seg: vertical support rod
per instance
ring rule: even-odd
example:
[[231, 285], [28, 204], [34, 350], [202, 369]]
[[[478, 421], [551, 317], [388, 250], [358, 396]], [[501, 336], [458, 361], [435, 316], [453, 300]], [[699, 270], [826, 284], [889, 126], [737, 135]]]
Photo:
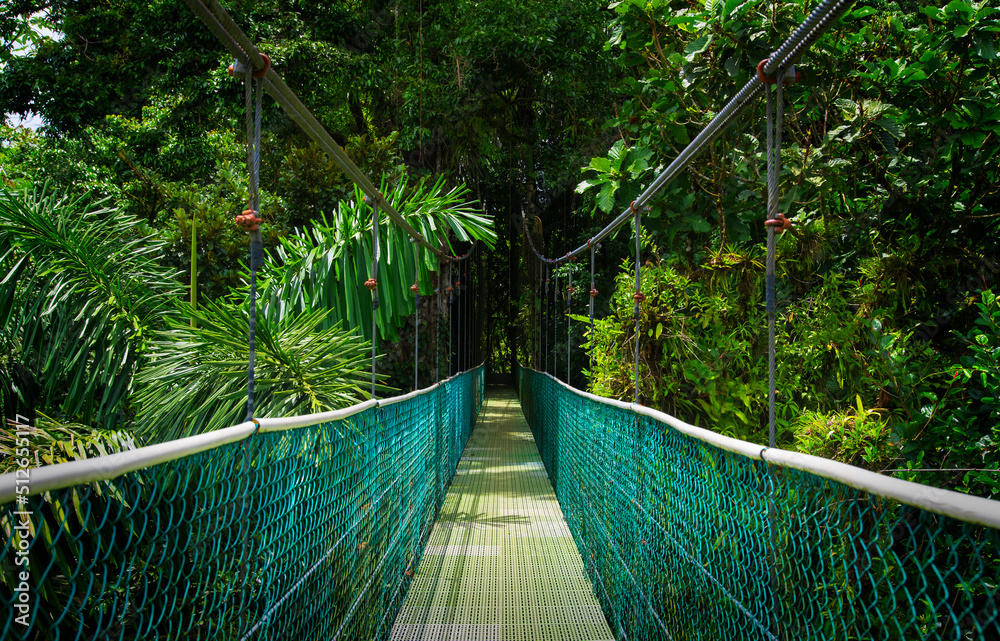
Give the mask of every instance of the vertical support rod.
[[567, 364], [566, 383], [571, 384], [570, 380], [571, 366], [571, 308], [572, 296], [574, 292], [572, 285], [572, 265], [568, 263], [569, 273], [569, 285], [567, 291]]
[[380, 258], [379, 233], [379, 204], [377, 198], [372, 202], [373, 240], [373, 254], [370, 286], [372, 293], [372, 324], [371, 339], [372, 343], [371, 366], [371, 398], [375, 399], [376, 363], [377, 331], [376, 317], [379, 304], [377, 289], [377, 283], [378, 265]]
[[595, 337], [594, 328], [594, 312], [596, 293], [594, 278], [595, 252], [595, 248], [592, 244], [590, 255], [590, 288], [589, 311], [590, 329], [589, 352], [590, 389], [590, 393], [593, 393], [593, 363], [594, 341]]
[[417, 279], [414, 284], [415, 290], [415, 315], [414, 358], [414, 390], [419, 389], [418, 370], [419, 346], [419, 307], [420, 303], [419, 280], [419, 245], [416, 245], [417, 262], [416, 267], [416, 273]]
[[[461, 294], [462, 287], [461, 282], [462, 275], [460, 271], [458, 280], [455, 287], [456, 296], [457, 318], [456, 329], [457, 333], [456, 342], [457, 340], [456, 351], [456, 373], [462, 372], [463, 356], [463, 340], [464, 336], [462, 322], [462, 307], [464, 302], [464, 298]], [[461, 263], [458, 268], [461, 269]]]
[[[192, 212], [191, 223], [191, 251], [190, 292], [190, 303], [193, 311], [197, 309], [197, 217], [196, 212]], [[193, 315], [190, 322], [191, 327], [196, 327], [196, 321]]]
[[[767, 157], [768, 201], [766, 276], [766, 305], [768, 320], [768, 361], [769, 371], [768, 394], [769, 424], [769, 446], [773, 448], [776, 443], [775, 402], [776, 391], [775, 346], [775, 326], [776, 304], [775, 277], [776, 247], [778, 230], [773, 222], [778, 221], [781, 144], [781, 129], [783, 125], [783, 93], [784, 69], [778, 68], [776, 87], [773, 93], [770, 86], [765, 86], [766, 96], [767, 140], [768, 153]], [[778, 636], [782, 636], [777, 614], [777, 598], [778, 582], [775, 556], [776, 542], [777, 513], [774, 498], [774, 481], [772, 475], [769, 505], [769, 538], [770, 542], [769, 559], [773, 632]], [[777, 113], [775, 116], [775, 102], [777, 102]]]
[[440, 337], [441, 303], [441, 292], [442, 284], [440, 262], [438, 262], [438, 269], [436, 274], [437, 282], [434, 292], [436, 300], [436, 309], [434, 327], [435, 374], [434, 381], [436, 382], [440, 381], [440, 373], [439, 366], [440, 348], [439, 341]]
[[447, 291], [448, 309], [448, 317], [447, 321], [448, 327], [448, 377], [452, 376], [452, 316], [451, 312], [453, 287], [452, 282], [452, 264], [449, 260], [448, 267]]
[[542, 333], [541, 335], [543, 297], [542, 292], [544, 283], [543, 268], [541, 261], [539, 259], [537, 267], [538, 280], [536, 306], [535, 347], [534, 354], [535, 358], [534, 363], [534, 369], [541, 369], [541, 355]]
[[544, 298], [543, 305], [545, 313], [544, 316], [544, 321], [540, 330], [542, 332], [543, 342], [542, 346], [544, 353], [544, 371], [548, 373], [548, 339], [547, 324], [550, 315], [549, 306], [548, 286], [549, 280], [549, 269], [547, 265], [544, 269], [545, 274], [544, 283]]
[[[258, 184], [260, 156], [260, 138], [262, 102], [262, 80], [252, 78], [251, 73], [246, 73], [245, 105], [247, 120], [247, 140], [248, 150], [250, 210], [255, 217], [260, 210]], [[262, 232], [258, 228], [250, 231], [250, 269], [251, 273], [249, 311], [248, 362], [248, 395], [246, 420], [252, 420], [254, 415], [255, 367], [255, 344], [256, 322], [257, 272], [263, 262]], [[254, 85], [256, 89], [256, 99], [251, 112], [251, 101]]]
[[573, 265], [568, 263], [569, 271], [569, 287], [566, 291], [566, 383], [570, 385], [570, 373], [573, 368], [571, 367], [572, 361], [570, 357], [570, 350], [572, 322], [570, 318], [573, 313]]
[[[776, 307], [776, 264], [776, 247], [778, 231], [774, 225], [767, 225], [766, 285], [766, 307], [768, 323], [768, 371], [769, 375], [768, 390], [769, 447], [776, 448], [776, 329], [775, 325]], [[784, 69], [778, 69], [777, 74], [778, 81], [774, 92], [766, 86], [767, 96], [766, 106], [768, 159], [767, 175], [768, 181], [768, 220], [778, 220], [781, 149], [781, 131], [783, 116], [783, 87]], [[775, 115], [775, 102], [777, 102], [777, 112]]]
[[640, 210], [633, 207], [635, 216], [634, 218], [635, 234], [635, 285], [634, 306], [635, 335], [634, 371], [635, 383], [634, 402], [639, 404], [639, 352], [640, 342], [639, 329], [640, 303], [642, 299], [641, 286], [640, 238], [641, 222], [641, 215]]
[[554, 308], [552, 317], [552, 333], [553, 339], [552, 343], [553, 369], [552, 373], [554, 377], [558, 378], [557, 347], [558, 308], [559, 275], [557, 271], [555, 274], [553, 294], [553, 306]]

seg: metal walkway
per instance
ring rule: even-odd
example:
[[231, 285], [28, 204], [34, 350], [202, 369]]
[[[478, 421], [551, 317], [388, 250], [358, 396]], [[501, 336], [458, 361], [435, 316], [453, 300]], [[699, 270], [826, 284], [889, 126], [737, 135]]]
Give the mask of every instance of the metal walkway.
[[605, 641], [613, 638], [593, 591], [513, 389], [491, 387], [441, 510], [409, 592], [392, 629], [392, 641], [442, 640], [461, 641]]

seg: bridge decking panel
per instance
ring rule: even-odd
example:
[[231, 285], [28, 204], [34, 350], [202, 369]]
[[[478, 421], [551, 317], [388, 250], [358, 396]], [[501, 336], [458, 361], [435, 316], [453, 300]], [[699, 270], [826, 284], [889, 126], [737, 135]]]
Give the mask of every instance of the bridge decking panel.
[[406, 598], [391, 632], [391, 641], [531, 641], [537, 639], [560, 641], [607, 641], [613, 638], [592, 589], [513, 389], [491, 388], [462, 458]]

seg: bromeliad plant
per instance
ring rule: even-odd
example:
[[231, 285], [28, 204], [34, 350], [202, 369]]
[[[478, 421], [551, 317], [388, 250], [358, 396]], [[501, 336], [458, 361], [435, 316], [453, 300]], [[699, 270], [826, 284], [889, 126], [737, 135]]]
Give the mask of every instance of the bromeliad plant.
[[[371, 341], [371, 295], [363, 285], [370, 275], [373, 257], [371, 208], [363, 202], [363, 193], [355, 187], [353, 199], [341, 202], [338, 208], [311, 229], [282, 239], [274, 260], [265, 266], [261, 300], [266, 302], [264, 315], [273, 322], [279, 317], [312, 309], [324, 309], [330, 312], [318, 327], [325, 328], [340, 324]], [[477, 241], [491, 248], [496, 240], [491, 218], [477, 210], [465, 186], [446, 189], [443, 177], [432, 183], [425, 180], [411, 185], [405, 174], [387, 194], [385, 181], [381, 186], [386, 198], [401, 215], [426, 238], [439, 240], [441, 246], [452, 254], [456, 252], [455, 243]], [[421, 295], [433, 294], [431, 274], [439, 270], [438, 257], [410, 242], [409, 237], [382, 212], [380, 218], [379, 235], [378, 294], [380, 305], [376, 313], [377, 333], [381, 339], [398, 340], [398, 327], [415, 312], [415, 297], [409, 289], [416, 279]]]

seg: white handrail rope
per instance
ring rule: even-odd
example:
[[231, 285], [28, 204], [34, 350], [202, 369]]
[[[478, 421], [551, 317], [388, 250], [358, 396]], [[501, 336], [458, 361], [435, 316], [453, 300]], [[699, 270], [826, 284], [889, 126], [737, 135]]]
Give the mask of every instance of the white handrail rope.
[[[580, 254], [606, 238], [633, 216], [633, 207], [645, 206], [657, 193], [678, 175], [712, 142], [716, 139], [741, 112], [749, 106], [751, 99], [759, 93], [763, 84], [758, 76], [754, 76], [723, 108], [680, 153], [674, 161], [638, 196], [630, 207], [584, 244], [558, 258], [548, 258], [536, 250], [529, 233], [525, 232], [529, 246], [539, 260], [551, 264], [558, 264]], [[768, 60], [763, 67], [764, 74], [773, 75], [778, 68], [790, 68], [807, 48], [811, 45], [853, 4], [854, 0], [825, 0], [810, 13], [805, 20]], [[521, 229], [528, 229], [525, 222]]]
[[[113, 454], [30, 469], [31, 482], [28, 497], [77, 485], [110, 480], [128, 473], [244, 440], [256, 432], [277, 432], [308, 427], [346, 419], [372, 408], [390, 406], [434, 391], [441, 385], [455, 378], [472, 373], [484, 366], [481, 364], [442, 380], [427, 388], [384, 400], [370, 400], [342, 409], [299, 416], [276, 418], [263, 418], [210, 432]], [[0, 475], [0, 504], [11, 502], [16, 498], [15, 472]]]
[[687, 423], [665, 413], [643, 406], [598, 396], [576, 389], [543, 372], [530, 370], [539, 375], [548, 377], [572, 393], [599, 403], [631, 411], [650, 417], [694, 439], [747, 458], [764, 461], [776, 466], [807, 472], [880, 497], [972, 524], [1000, 529], [1000, 501], [983, 498], [894, 478], [843, 463], [811, 455], [772, 448], [725, 436]]

